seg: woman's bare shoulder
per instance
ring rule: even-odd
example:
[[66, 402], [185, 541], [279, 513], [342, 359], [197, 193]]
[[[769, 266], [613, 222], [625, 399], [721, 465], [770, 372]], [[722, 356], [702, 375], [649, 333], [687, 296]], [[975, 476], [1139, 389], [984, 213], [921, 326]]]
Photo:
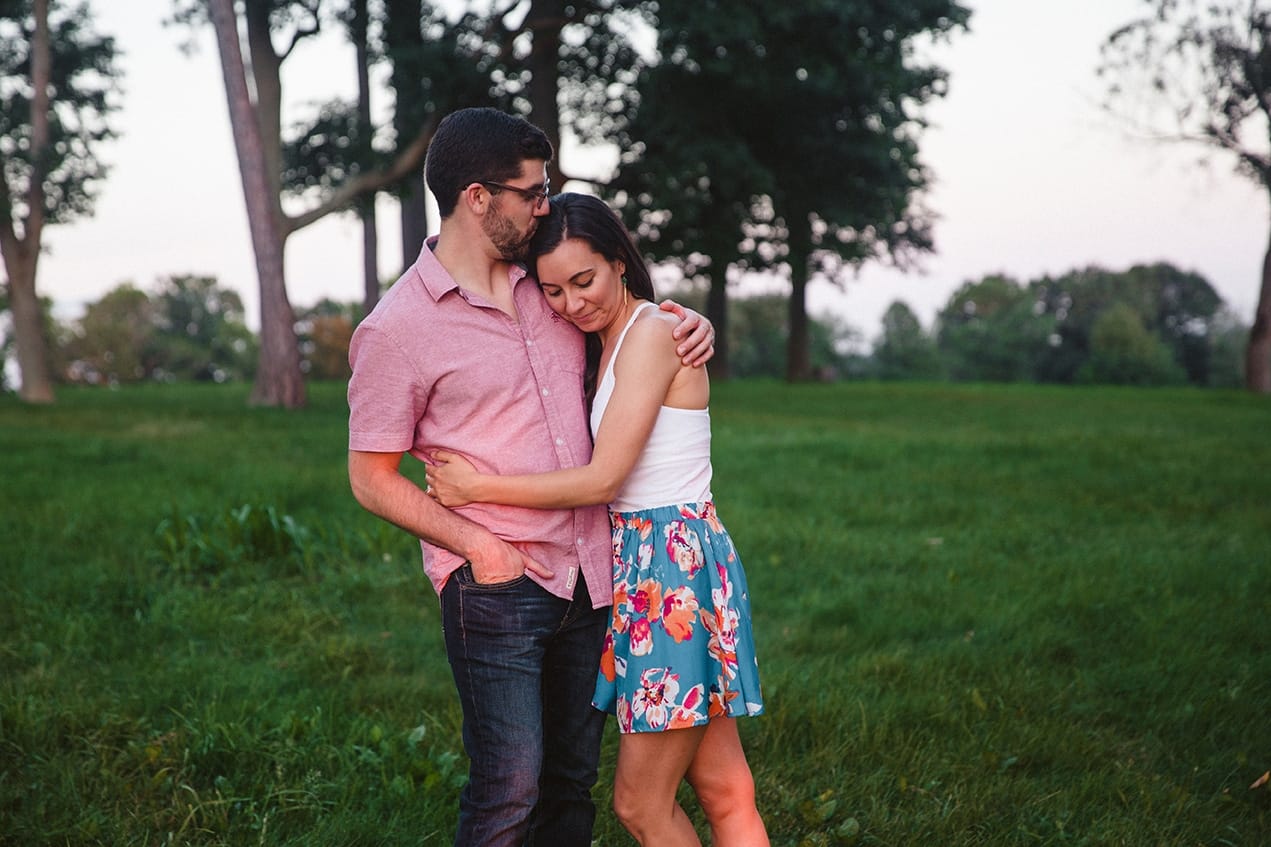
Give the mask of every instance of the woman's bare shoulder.
[[673, 336], [673, 330], [680, 324], [680, 319], [672, 313], [645, 307], [637, 316], [626, 335], [619, 353], [619, 361], [630, 351], [633, 358], [665, 358], [679, 360], [676, 350], [677, 342]]

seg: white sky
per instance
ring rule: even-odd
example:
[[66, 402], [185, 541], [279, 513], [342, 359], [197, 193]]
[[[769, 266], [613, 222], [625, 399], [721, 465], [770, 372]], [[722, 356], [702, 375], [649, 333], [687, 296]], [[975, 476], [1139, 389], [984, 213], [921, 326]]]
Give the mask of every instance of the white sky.
[[[1198, 164], [1204, 150], [1136, 141], [1099, 109], [1101, 89], [1094, 75], [1100, 43], [1112, 30], [1140, 14], [1143, 0], [1074, 0], [1058, 5], [1037, 0], [967, 0], [974, 11], [970, 32], [937, 49], [938, 62], [951, 72], [950, 95], [927, 110], [933, 125], [922, 138], [921, 153], [937, 181], [926, 202], [937, 213], [936, 254], [926, 258], [921, 275], [869, 266], [842, 290], [821, 282], [809, 289], [812, 312], [833, 311], [872, 339], [884, 309], [895, 299], [905, 300], [929, 327], [935, 312], [963, 282], [999, 271], [1023, 280], [1096, 264], [1115, 270], [1162, 259], [1204, 275], [1244, 320], [1251, 320], [1271, 220], [1266, 193], [1233, 172], [1231, 160], [1215, 154], [1208, 167]], [[101, 151], [114, 170], [102, 188], [95, 218], [47, 229], [37, 288], [69, 313], [126, 280], [150, 290], [158, 277], [179, 273], [210, 274], [242, 295], [251, 325], [257, 326], [257, 287], [244, 206], [218, 61], [209, 33], [199, 35], [200, 50], [189, 58], [178, 49], [189, 30], [160, 25], [171, 12], [170, 0], [95, 0], [97, 31], [113, 34], [124, 52], [125, 94], [118, 124], [123, 136]], [[361, 299], [360, 229], [352, 215], [325, 218], [288, 239], [286, 267], [292, 305], [306, 306], [325, 296], [348, 301]], [[284, 91], [292, 107], [354, 92], [353, 52], [333, 38], [302, 47], [287, 61]], [[381, 276], [395, 274], [400, 252], [396, 208], [386, 199], [380, 206]], [[294, 107], [283, 123], [301, 117]]]

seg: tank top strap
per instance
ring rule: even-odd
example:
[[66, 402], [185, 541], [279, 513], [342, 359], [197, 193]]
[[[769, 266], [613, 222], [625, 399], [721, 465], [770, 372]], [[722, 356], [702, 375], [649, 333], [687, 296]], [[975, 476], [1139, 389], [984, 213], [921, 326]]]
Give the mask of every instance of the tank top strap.
[[639, 314], [647, 307], [654, 307], [654, 303], [646, 301], [637, 306], [619, 336], [616, 342], [612, 353], [607, 364], [605, 373], [602, 378], [607, 379], [611, 377], [616, 360], [627, 333], [634, 323]]

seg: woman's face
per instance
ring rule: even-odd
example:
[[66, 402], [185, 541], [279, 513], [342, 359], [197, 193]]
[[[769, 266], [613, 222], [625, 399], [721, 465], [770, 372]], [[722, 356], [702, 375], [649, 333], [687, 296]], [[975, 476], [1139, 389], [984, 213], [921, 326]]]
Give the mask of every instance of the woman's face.
[[570, 238], [564, 240], [551, 252], [537, 258], [538, 281], [551, 308], [584, 332], [599, 332], [621, 317], [624, 306], [622, 276], [626, 266], [619, 260], [609, 261], [582, 239]]

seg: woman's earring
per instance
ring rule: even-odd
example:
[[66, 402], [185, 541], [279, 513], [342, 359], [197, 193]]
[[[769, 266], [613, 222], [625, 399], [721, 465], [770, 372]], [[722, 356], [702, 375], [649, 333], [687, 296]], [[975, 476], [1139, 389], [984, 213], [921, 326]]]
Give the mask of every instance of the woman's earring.
[[625, 308], [627, 304], [628, 296], [628, 281], [624, 274], [621, 279], [623, 287], [623, 307]]

